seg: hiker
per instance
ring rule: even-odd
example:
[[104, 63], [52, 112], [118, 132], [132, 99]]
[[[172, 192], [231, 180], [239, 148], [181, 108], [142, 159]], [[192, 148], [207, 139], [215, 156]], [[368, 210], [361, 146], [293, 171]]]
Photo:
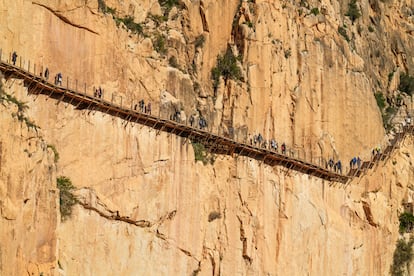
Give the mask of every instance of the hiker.
[[336, 168], [339, 174], [342, 174], [342, 165], [340, 160], [339, 159], [335, 165], [336, 165]]
[[193, 113], [192, 115], [191, 113], [189, 120], [191, 128], [192, 126], [193, 128], [194, 118]]
[[377, 156], [379, 156], [381, 152], [381, 150], [380, 146], [377, 146], [376, 151]]
[[274, 139], [272, 139], [270, 143], [271, 147], [271, 149], [275, 150], [276, 143]]
[[103, 91], [101, 87], [99, 87], [98, 92], [98, 97], [101, 98], [103, 93]]
[[282, 154], [286, 154], [286, 146], [284, 142], [281, 146], [281, 148]]
[[49, 77], [49, 70], [47, 67], [45, 70], [44, 76], [47, 81]]
[[330, 158], [328, 164], [328, 165], [331, 170], [334, 165], [334, 162], [332, 158]]
[[263, 140], [263, 138], [261, 134], [259, 132], [258, 136], [258, 140], [259, 146], [260, 146]]
[[18, 56], [16, 52], [14, 51], [12, 55], [12, 59], [13, 65], [15, 65], [17, 60], [17, 56]]
[[181, 115], [179, 111], [176, 111], [173, 117], [174, 121], [179, 122], [181, 121]]
[[151, 103], [149, 102], [147, 106], [147, 112], [150, 116], [151, 114]]
[[358, 156], [356, 160], [358, 170], [362, 169], [361, 168], [361, 160], [359, 156]]
[[139, 101], [139, 105], [141, 113], [142, 112], [144, 112], [144, 100], [143, 99]]
[[357, 162], [357, 161], [356, 157], [353, 157], [350, 162], [350, 168], [353, 169]]
[[137, 106], [139, 105], [135, 104], [134, 106], [134, 110], [137, 110]]
[[58, 85], [62, 86], [62, 74], [59, 72], [56, 77], [56, 85]]
[[254, 134], [253, 139], [254, 146], [256, 146], [257, 142], [257, 135], [255, 135]]

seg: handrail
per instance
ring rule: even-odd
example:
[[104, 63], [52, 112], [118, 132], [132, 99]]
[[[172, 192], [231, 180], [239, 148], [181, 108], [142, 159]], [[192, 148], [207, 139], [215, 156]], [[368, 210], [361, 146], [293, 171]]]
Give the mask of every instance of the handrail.
[[[86, 94], [86, 83], [84, 92], [69, 88], [69, 78], [65, 87], [50, 83], [45, 78], [36, 75], [36, 67], [34, 64], [34, 72], [30, 73], [30, 61], [28, 64], [28, 71], [22, 68], [11, 64], [7, 61], [2, 61], [2, 52], [0, 48], [0, 70], [5, 74], [6, 78], [11, 76], [23, 79], [28, 88], [28, 92], [32, 94], [43, 94], [58, 100], [57, 105], [62, 101], [70, 104], [74, 106], [78, 109], [96, 110], [110, 115], [119, 117], [127, 121], [141, 124], [162, 131], [178, 135], [202, 144], [209, 150], [215, 153], [231, 155], [236, 154], [256, 159], [272, 166], [278, 165], [326, 180], [345, 183], [352, 178], [360, 175], [371, 167], [363, 164], [359, 169], [350, 170], [347, 176], [324, 168], [322, 164], [317, 165], [298, 158], [287, 155], [289, 154], [281, 154], [272, 150], [241, 142], [200, 129], [177, 122], [172, 120], [166, 119], [135, 110], [124, 104], [123, 106], [99, 97]], [[404, 128], [402, 135], [397, 135], [391, 146], [391, 153], [395, 148], [396, 144], [403, 139], [408, 128]], [[384, 158], [380, 157], [374, 163]]]

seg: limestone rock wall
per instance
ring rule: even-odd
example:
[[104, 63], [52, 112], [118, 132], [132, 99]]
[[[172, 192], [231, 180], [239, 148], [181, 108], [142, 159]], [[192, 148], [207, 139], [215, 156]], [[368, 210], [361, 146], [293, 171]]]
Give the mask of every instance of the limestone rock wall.
[[[120, 274], [285, 275], [320, 274], [387, 275], [397, 235], [398, 219], [402, 201], [411, 201], [411, 140], [388, 162], [346, 187], [278, 168], [272, 168], [250, 159], [218, 156], [213, 165], [194, 161], [193, 146], [181, 138], [137, 125], [132, 125], [99, 112], [75, 110], [73, 106], [56, 102], [44, 96], [31, 96], [18, 80], [8, 79], [6, 89], [28, 103], [30, 116], [40, 125], [42, 138], [32, 138], [55, 145], [61, 157], [56, 165], [57, 174], [70, 177], [76, 187], [80, 202], [70, 220], [60, 224], [56, 202], [55, 173], [49, 150], [34, 149], [36, 160], [27, 162], [26, 141], [11, 135], [21, 132], [19, 124], [4, 112], [0, 124], [11, 131], [3, 132], [2, 161], [17, 167], [0, 167], [2, 195], [2, 239], [9, 241], [14, 229], [20, 229], [22, 244], [33, 233], [43, 241], [33, 245], [2, 248], [0, 273], [19, 274], [23, 271], [70, 275]], [[353, 24], [346, 16], [347, 3], [327, 1], [307, 1], [307, 6], [295, 1], [183, 1], [183, 5], [171, 9], [167, 19], [160, 19], [165, 9], [156, 1], [104, 1], [106, 6], [116, 9], [114, 16], [119, 19], [130, 14], [143, 28], [144, 34], [136, 35], [110, 14], [98, 10], [98, 1], [0, 1], [0, 28], [2, 60], [14, 49], [19, 54], [18, 64], [32, 71], [49, 68], [52, 77], [58, 72], [63, 72], [64, 84], [91, 94], [96, 86], [104, 88], [104, 98], [131, 107], [141, 99], [153, 103], [153, 113], [167, 117], [178, 110], [186, 117], [194, 113], [206, 117], [211, 131], [243, 140], [256, 132], [285, 143], [300, 157], [318, 163], [321, 157], [341, 158], [344, 163], [356, 154], [369, 159], [371, 147], [384, 143], [384, 133], [380, 114], [373, 93], [379, 91], [392, 94], [400, 71], [412, 69], [411, 7], [409, 1], [360, 1], [362, 17]], [[238, 58], [243, 78], [239, 80], [221, 80], [216, 92], [212, 87], [211, 72], [217, 58], [229, 47]], [[31, 216], [19, 219], [21, 206], [22, 188], [33, 182], [28, 189]], [[43, 219], [36, 221], [33, 232], [21, 230], [32, 217]], [[26, 177], [12, 185], [8, 179], [17, 172]], [[15, 263], [4, 263], [20, 251]], [[40, 193], [38, 204], [30, 200], [35, 193]], [[344, 28], [350, 41], [338, 32], [339, 27]], [[320, 13], [315, 15], [309, 11], [317, 7]], [[205, 41], [198, 46], [200, 35]]]
[[[0, 236], [2, 241], [0, 245], [0, 274], [5, 275], [50, 275], [55, 275], [58, 252], [58, 237], [57, 233], [58, 221], [60, 219], [58, 199], [59, 192], [56, 188], [56, 168], [53, 153], [44, 139], [38, 136], [34, 130], [28, 128], [11, 115], [18, 110], [13, 104], [8, 105], [3, 102], [0, 106], [0, 126], [1, 130], [0, 135]], [[7, 90], [12, 93], [22, 89], [21, 81], [15, 80], [6, 84]]]

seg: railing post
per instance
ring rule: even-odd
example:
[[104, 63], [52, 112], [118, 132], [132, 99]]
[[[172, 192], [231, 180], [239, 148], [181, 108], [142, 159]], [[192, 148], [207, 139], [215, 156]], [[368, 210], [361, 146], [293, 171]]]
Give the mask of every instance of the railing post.
[[84, 93], [86, 96], [86, 83], [84, 83]]
[[76, 89], [75, 87], [77, 93], [78, 89], [78, 80], [76, 78]]
[[0, 47], [0, 61], [2, 61], [2, 49]]
[[34, 74], [36, 77], [36, 64], [34, 64]]
[[30, 74], [30, 59], [28, 62], [28, 71]]
[[21, 56], [19, 56], [20, 62], [20, 68], [22, 68], [22, 60]]
[[67, 90], [69, 90], [69, 78], [67, 76]]

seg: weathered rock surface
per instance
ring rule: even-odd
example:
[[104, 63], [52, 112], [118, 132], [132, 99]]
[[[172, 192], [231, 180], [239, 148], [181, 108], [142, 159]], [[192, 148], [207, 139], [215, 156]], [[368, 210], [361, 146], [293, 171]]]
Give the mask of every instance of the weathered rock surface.
[[[5, 90], [29, 104], [28, 114], [41, 128], [41, 138], [23, 128], [10, 116], [11, 110], [1, 107], [0, 160], [0, 274], [59, 275], [175, 275], [190, 274], [211, 275], [383, 275], [388, 273], [398, 232], [398, 215], [402, 210], [402, 202], [412, 202], [412, 139], [408, 139], [389, 161], [346, 186], [328, 182], [277, 167], [272, 168], [249, 158], [218, 156], [214, 164], [195, 163], [193, 148], [181, 138], [137, 125], [132, 125], [99, 112], [84, 110], [40, 96], [29, 95], [21, 82], [12, 78], [7, 80]], [[141, 99], [152, 103], [154, 113], [168, 117], [173, 111], [180, 111], [183, 117], [195, 114], [206, 117], [211, 130], [245, 140], [248, 134], [259, 133], [287, 144], [302, 158], [316, 162], [322, 157], [340, 158], [345, 162], [355, 155], [368, 159], [372, 147], [385, 142], [381, 118], [373, 93], [379, 91], [391, 93], [398, 87], [396, 79], [400, 70], [413, 70], [410, 2], [363, 1], [359, 3], [362, 15], [354, 24], [346, 17], [347, 3], [327, 1], [308, 1], [308, 7], [302, 7], [295, 1], [247, 1], [183, 1], [185, 6], [171, 9], [167, 22], [156, 22], [149, 14], [160, 16], [163, 11], [157, 1], [105, 1], [108, 7], [116, 8], [116, 17], [133, 16], [144, 28], [145, 36], [134, 34], [120, 24], [118, 28], [112, 15], [98, 11], [98, 1], [0, 1], [0, 34], [3, 60], [13, 49], [19, 53], [18, 64], [33, 70], [48, 67], [52, 78], [58, 71], [63, 73], [65, 85], [92, 93], [94, 88], [100, 86], [104, 89], [104, 98], [131, 107]], [[56, 173], [69, 177], [78, 189], [79, 202], [71, 219], [60, 223], [55, 184]], [[232, 48], [242, 69], [243, 80], [221, 80], [217, 92], [213, 90], [210, 77], [218, 55], [228, 48]], [[50, 150], [47, 143], [55, 145], [60, 157], [56, 165]], [[166, 52], [155, 50], [164, 35]], [[345, 27], [350, 42], [338, 33], [338, 27]], [[197, 38], [202, 34], [206, 40], [196, 47]], [[321, 14], [313, 15], [309, 10], [317, 6]]]

